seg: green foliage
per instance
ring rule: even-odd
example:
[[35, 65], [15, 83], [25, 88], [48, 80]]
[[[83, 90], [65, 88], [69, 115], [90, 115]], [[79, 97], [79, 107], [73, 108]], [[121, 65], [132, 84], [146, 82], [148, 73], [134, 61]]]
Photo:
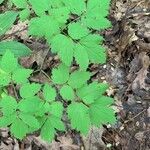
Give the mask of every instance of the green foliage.
[[31, 50], [26, 46], [21, 43], [14, 41], [4, 41], [0, 42], [0, 55], [2, 55], [7, 51], [5, 50], [9, 50], [14, 54], [15, 54], [16, 57], [27, 56], [31, 53]]
[[27, 0], [12, 0], [13, 4], [17, 6], [19, 8], [26, 8], [27, 6]]
[[1, 19], [0, 26], [0, 36], [4, 34], [7, 30], [11, 28], [12, 25], [16, 19], [16, 18], [18, 14], [16, 12], [12, 11], [8, 11], [2, 14], [0, 14], [0, 21]]
[[68, 86], [69, 85], [64, 85], [60, 90], [60, 95], [61, 95], [63, 99], [68, 100], [73, 100], [75, 97], [74, 91], [73, 91], [72, 87]]
[[28, 81], [27, 79], [29, 78], [32, 72], [33, 71], [29, 69], [25, 69], [21, 68], [20, 67], [18, 63], [18, 60], [17, 59], [11, 51], [7, 50], [3, 56], [0, 62], [0, 86], [5, 86], [9, 85], [9, 84], [14, 82], [18, 84], [20, 84], [27, 83]]
[[43, 89], [43, 91], [44, 99], [49, 102], [54, 101], [56, 97], [56, 92], [55, 88], [52, 87], [47, 84], [46, 83]]
[[71, 121], [71, 124], [72, 128], [76, 129], [82, 133], [85, 134], [87, 134], [90, 128], [90, 118], [88, 112], [89, 108], [83, 104], [81, 103], [73, 103], [68, 107], [67, 111], [68, 115], [68, 117]]
[[[52, 53], [57, 53], [62, 62], [67, 66], [71, 65], [74, 59], [79, 66], [81, 70], [85, 71], [90, 63], [106, 63], [106, 54], [104, 46], [100, 46], [102, 39], [96, 32], [98, 30], [105, 29], [111, 26], [110, 21], [106, 18], [109, 12], [110, 0], [86, 0], [88, 1], [82, 0], [58, 0], [54, 1], [48, 0], [40, 0], [37, 4], [36, 0], [11, 0], [17, 8], [22, 8], [23, 10], [19, 12], [20, 19], [25, 20], [31, 18], [29, 22], [29, 35], [37, 36], [46, 38], [49, 45], [50, 45]], [[29, 7], [35, 12], [36, 17], [31, 17]]]
[[[104, 95], [109, 86], [103, 83], [93, 82], [92, 75], [90, 72], [86, 71], [90, 63], [106, 63], [106, 54], [105, 49], [102, 45], [103, 37], [98, 34], [97, 30], [105, 29], [111, 26], [111, 25], [107, 18], [110, 2], [110, 0], [54, 0], [39, 0], [38, 2], [35, 0], [11, 0], [12, 4], [18, 9], [20, 20], [24, 21], [28, 19], [29, 21], [29, 35], [45, 38], [51, 49], [52, 53], [57, 53], [62, 63], [55, 68], [52, 69], [50, 73], [50, 83], [40, 84], [31, 81], [30, 78], [35, 72], [31, 69], [26, 69], [20, 66], [18, 62], [18, 57], [22, 56], [26, 56], [30, 54], [30, 50], [22, 44], [14, 41], [6, 41], [0, 42], [0, 55], [3, 55], [0, 61], [0, 85], [3, 92], [1, 92], [0, 105], [0, 111], [1, 115], [0, 120], [0, 127], [9, 127], [12, 135], [18, 139], [22, 139], [35, 131], [40, 131], [40, 135], [44, 140], [49, 141], [53, 140], [58, 130], [64, 132], [65, 130], [65, 122], [69, 122], [71, 129], [75, 129], [86, 136], [91, 126], [100, 126], [109, 123], [111, 124], [116, 122], [114, 111], [111, 107], [113, 103], [113, 99]], [[2, 22], [0, 25], [0, 35], [4, 34], [9, 29], [16, 19], [18, 12], [10, 11], [0, 15]], [[13, 91], [12, 96], [6, 92], [7, 86], [12, 87]], [[75, 67], [69, 67], [74, 63]], [[66, 116], [63, 118], [64, 112]]]
[[39, 84], [31, 83], [33, 84], [26, 83], [28, 84], [24, 84], [20, 89], [20, 96], [23, 98], [29, 98], [35, 96], [35, 94], [37, 94], [41, 87], [41, 85]]
[[54, 83], [57, 84], [63, 84], [67, 82], [69, 78], [69, 68], [66, 66], [62, 64], [57, 67], [59, 68], [54, 68], [52, 71], [52, 77], [51, 77]]
[[0, 4], [2, 4], [4, 0], [0, 0]]

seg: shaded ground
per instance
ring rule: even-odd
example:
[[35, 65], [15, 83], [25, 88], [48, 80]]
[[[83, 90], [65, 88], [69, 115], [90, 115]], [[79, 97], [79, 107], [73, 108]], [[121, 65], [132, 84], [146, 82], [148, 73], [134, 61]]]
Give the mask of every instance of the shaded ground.
[[[113, 28], [102, 33], [106, 38], [105, 44], [108, 49], [108, 64], [101, 66], [95, 65], [91, 65], [89, 69], [93, 72], [93, 80], [97, 79], [100, 81], [107, 81], [111, 86], [107, 93], [110, 96], [115, 97], [115, 103], [114, 107], [118, 120], [117, 124], [114, 126], [105, 126], [100, 129], [91, 128], [88, 138], [80, 137], [79, 133], [71, 132], [65, 135], [60, 135], [51, 145], [45, 142], [35, 135], [31, 135], [23, 141], [19, 141], [11, 138], [7, 129], [1, 129], [1, 142], [0, 149], [9, 150], [18, 150], [19, 148], [22, 150], [69, 150], [101, 150], [105, 149], [112, 150], [150, 150], [150, 106], [149, 108], [150, 100], [150, 4], [149, 0], [113, 0], [109, 18], [112, 22]], [[37, 40], [30, 37], [29, 39], [26, 34], [27, 32], [27, 28], [26, 23], [18, 23], [13, 28], [3, 39], [14, 38], [30, 47], [33, 51], [33, 55], [30, 57], [22, 58], [20, 61], [22, 65], [28, 68], [35, 66], [39, 72], [30, 80], [41, 83], [48, 79], [47, 78], [42, 70], [52, 69], [59, 61], [58, 58], [53, 56], [49, 51], [47, 46], [44, 40]]]

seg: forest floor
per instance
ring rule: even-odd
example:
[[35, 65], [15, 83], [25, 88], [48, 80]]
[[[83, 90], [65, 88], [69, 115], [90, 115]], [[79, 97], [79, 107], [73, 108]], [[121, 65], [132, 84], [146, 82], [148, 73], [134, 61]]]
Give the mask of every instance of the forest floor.
[[[0, 149], [7, 150], [77, 150], [81, 149], [82, 150], [149, 150], [150, 148], [150, 71], [150, 0], [113, 0], [111, 6], [110, 14], [109, 18], [112, 22], [112, 28], [102, 32], [100, 34], [104, 35], [105, 39], [105, 45], [107, 49], [108, 57], [107, 65], [92, 65], [88, 68], [94, 73], [93, 80], [97, 79], [102, 82], [108, 82], [110, 85], [107, 95], [114, 97], [115, 101], [114, 107], [118, 120], [115, 126], [104, 126], [100, 129], [92, 128], [88, 137], [82, 137], [77, 133], [71, 132], [64, 135], [60, 135], [50, 144], [43, 141], [38, 136], [32, 135], [28, 136], [24, 141], [19, 141], [11, 138], [7, 129], [1, 129], [1, 140]], [[3, 37], [7, 39], [9, 38], [15, 39], [25, 44], [33, 50], [33, 54], [29, 57], [21, 58], [20, 62], [23, 66], [28, 68], [32, 66], [42, 66], [42, 69], [53, 68], [59, 61], [57, 57], [48, 52], [48, 48], [44, 41], [27, 37], [27, 27], [26, 23], [18, 22], [7, 34], [12, 36]], [[33, 77], [31, 80], [41, 83], [45, 82], [48, 79], [41, 73]], [[20, 32], [15, 32], [19, 30], [23, 30]]]

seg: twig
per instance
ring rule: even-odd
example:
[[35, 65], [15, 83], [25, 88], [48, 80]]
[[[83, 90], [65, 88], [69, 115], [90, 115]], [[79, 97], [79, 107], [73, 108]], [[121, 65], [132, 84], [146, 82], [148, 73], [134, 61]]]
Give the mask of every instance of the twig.
[[0, 36], [0, 40], [5, 40], [10, 37], [11, 37], [17, 33], [21, 32], [27, 29], [27, 27], [23, 28], [22, 30], [18, 30], [10, 34]]
[[147, 110], [145, 109], [130, 119], [124, 122], [126, 124], [131, 121], [132, 121], [139, 116]]

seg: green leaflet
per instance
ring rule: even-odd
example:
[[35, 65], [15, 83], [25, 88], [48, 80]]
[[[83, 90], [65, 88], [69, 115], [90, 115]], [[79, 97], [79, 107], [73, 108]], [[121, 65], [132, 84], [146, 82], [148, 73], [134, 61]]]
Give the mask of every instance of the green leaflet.
[[51, 121], [50, 123], [50, 120], [47, 120], [43, 126], [41, 130], [41, 133], [40, 134], [43, 140], [44, 138], [45, 141], [49, 141], [50, 142], [54, 139], [55, 133], [56, 132], [53, 126], [50, 125]]
[[52, 87], [47, 84], [46, 83], [43, 89], [43, 93], [44, 97], [45, 100], [50, 102], [55, 100], [56, 96], [56, 92], [55, 88]]
[[18, 108], [21, 112], [33, 114], [39, 111], [40, 107], [41, 101], [38, 97], [34, 96], [35, 97], [25, 98], [27, 99], [22, 99], [18, 104]]
[[21, 21], [23, 21], [27, 20], [30, 15], [30, 11], [29, 8], [27, 8], [23, 9], [19, 14], [19, 17]]
[[89, 57], [87, 52], [85, 48], [83, 48], [85, 47], [79, 44], [76, 44], [74, 50], [74, 56], [76, 61], [79, 65], [81, 70], [86, 70], [88, 68], [89, 62]]
[[72, 40], [68, 37], [64, 35], [60, 34], [58, 35], [56, 35], [53, 39], [51, 43], [52, 51], [53, 52], [58, 52], [58, 54], [62, 61], [65, 65], [70, 66], [73, 59], [73, 52], [74, 44]]
[[18, 118], [16, 118], [16, 119], [11, 126], [10, 129], [11, 134], [15, 136], [15, 137], [19, 139], [23, 139], [26, 135], [28, 131], [28, 127], [23, 121]]
[[59, 25], [59, 23], [51, 17], [49, 16], [43, 15], [45, 16], [37, 17], [34, 18], [30, 21], [29, 26], [29, 34], [32, 35], [41, 37], [45, 37], [49, 39], [50, 38], [54, 36], [60, 32]]
[[30, 4], [31, 4], [32, 8], [38, 16], [41, 16], [45, 14], [45, 11], [48, 11], [49, 7], [48, 7], [50, 3], [49, 4], [49, 0], [42, 0], [41, 3], [36, 1], [37, 0], [29, 0]]
[[94, 125], [99, 127], [99, 126], [103, 124], [107, 124], [109, 123], [114, 124], [116, 122], [115, 113], [114, 115], [114, 110], [110, 108], [103, 106], [98, 105], [96, 104], [92, 104], [89, 109], [90, 119], [91, 117], [91, 123]]
[[54, 117], [48, 117], [41, 130], [41, 134], [40, 134], [43, 139], [47, 141], [50, 141], [51, 142], [54, 138], [56, 132], [55, 128], [56, 129], [63, 131], [64, 131], [65, 128], [63, 123], [62, 123], [61, 119]]
[[43, 139], [47, 141], [52, 141], [55, 135], [56, 131], [55, 129], [62, 131], [66, 130], [65, 129], [63, 122], [61, 120], [62, 115], [63, 111], [63, 107], [61, 103], [57, 102], [53, 102], [50, 106], [49, 109], [49, 113], [52, 114], [48, 117], [46, 119], [43, 126], [42, 127], [41, 132], [40, 134]]
[[70, 105], [69, 106], [67, 110], [68, 116], [71, 121], [71, 124], [72, 128], [76, 129], [81, 132], [81, 133], [86, 135], [88, 133], [90, 126], [90, 119], [88, 111], [88, 107], [87, 107], [81, 103], [73, 103]]
[[98, 104], [100, 106], [110, 106], [112, 103], [113, 105], [114, 99], [109, 97], [103, 96], [101, 97], [97, 100], [96, 99], [95, 104]]
[[58, 102], [54, 102], [50, 105], [49, 110], [50, 114], [51, 114], [56, 117], [59, 118], [61, 118], [63, 113], [63, 108], [64, 110], [62, 103]]
[[50, 0], [49, 3], [50, 1], [50, 6], [53, 8], [60, 8], [60, 7], [64, 6], [64, 0], [56, 0], [54, 1]]
[[12, 75], [12, 80], [14, 80], [17, 84], [21, 84], [29, 82], [28, 81], [28, 79], [33, 71], [29, 69], [20, 68], [16, 70], [15, 70]]
[[4, 34], [7, 30], [9, 30], [15, 21], [18, 14], [16, 12], [12, 11], [8, 11], [2, 14], [0, 14], [0, 21], [1, 19], [0, 26], [0, 36]]
[[49, 9], [49, 13], [51, 17], [53, 17], [56, 21], [57, 19], [57, 21], [60, 25], [61, 26], [65, 25], [65, 24], [69, 18], [70, 16], [69, 17], [70, 12], [67, 7], [62, 7], [58, 8], [55, 8]]
[[86, 4], [84, 0], [75, 0], [77, 1], [71, 0], [63, 0], [66, 5], [73, 14], [81, 15], [86, 9]]
[[39, 129], [40, 125], [38, 121], [33, 115], [22, 113], [20, 113], [19, 116], [20, 119], [30, 127], [37, 129]]
[[102, 17], [100, 18], [95, 18], [97, 19], [93, 18], [82, 18], [82, 23], [88, 27], [93, 29], [98, 30], [105, 29], [111, 27], [111, 22], [107, 19]]
[[86, 85], [80, 89], [77, 90], [77, 94], [86, 104], [90, 104], [92, 103], [100, 97], [103, 95], [107, 88], [107, 85], [105, 84], [100, 84], [96, 82], [94, 82], [88, 85]]
[[11, 0], [14, 4], [16, 6], [19, 8], [26, 8], [27, 6], [27, 0]]
[[13, 123], [16, 118], [16, 113], [14, 113], [8, 116], [4, 116], [0, 118], [0, 127], [2, 128], [3, 127], [7, 127], [9, 125]]
[[4, 73], [1, 69], [0, 74], [0, 86], [4, 87], [5, 86], [9, 85], [10, 81], [11, 83], [11, 77], [9, 73], [8, 75], [5, 71]]
[[70, 36], [74, 39], [80, 39], [85, 36], [89, 34], [89, 30], [80, 23], [78, 21], [77, 23], [73, 23], [69, 24], [68, 28], [68, 32]]
[[25, 84], [21, 87], [20, 92], [20, 96], [23, 98], [28, 98], [32, 97], [39, 92], [39, 91], [41, 87], [41, 85], [39, 84], [31, 83], [33, 84], [26, 83], [28, 84]]
[[73, 100], [75, 97], [73, 89], [69, 86], [68, 85], [64, 85], [60, 90], [60, 93], [63, 99], [66, 100]]
[[3, 114], [3, 115], [8, 116], [11, 114], [12, 114], [16, 111], [17, 107], [17, 103], [15, 99], [14, 98], [10, 96], [7, 96], [3, 98], [0, 100], [0, 107]]
[[28, 56], [31, 52], [31, 50], [26, 46], [21, 43], [20, 43], [16, 41], [4, 41], [0, 42], [0, 55], [6, 54], [4, 53], [8, 50], [12, 52], [15, 56], [15, 57]]
[[14, 56], [13, 53], [11, 53], [8, 49], [5, 54], [3, 56], [0, 63], [0, 68], [4, 71], [8, 73], [12, 72], [16, 69], [18, 64], [17, 65], [17, 60]]
[[73, 72], [70, 76], [68, 83], [71, 87], [77, 89], [82, 87], [90, 78], [91, 74], [88, 72], [78, 71], [74, 71], [76, 72]]
[[62, 64], [57, 67], [59, 68], [54, 68], [52, 71], [52, 76], [51, 77], [54, 83], [57, 84], [62, 84], [66, 83], [69, 78], [69, 68], [66, 66]]

